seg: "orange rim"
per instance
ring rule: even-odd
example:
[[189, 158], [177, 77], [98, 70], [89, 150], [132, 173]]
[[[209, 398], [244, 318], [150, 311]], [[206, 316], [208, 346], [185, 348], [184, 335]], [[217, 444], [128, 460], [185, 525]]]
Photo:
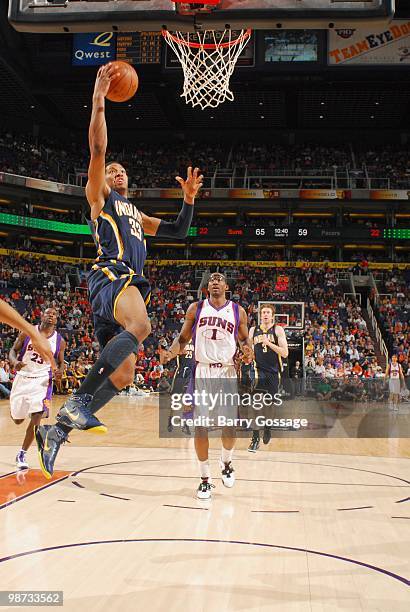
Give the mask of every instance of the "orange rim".
[[212, 50], [219, 48], [226, 48], [230, 47], [235, 46], [251, 35], [252, 31], [251, 29], [248, 29], [236, 39], [228, 42], [217, 44], [219, 43], [207, 43], [203, 44], [189, 41], [182, 38], [182, 39], [167, 30], [162, 30], [162, 35], [166, 38], [168, 37], [178, 44], [192, 48], [202, 48]]

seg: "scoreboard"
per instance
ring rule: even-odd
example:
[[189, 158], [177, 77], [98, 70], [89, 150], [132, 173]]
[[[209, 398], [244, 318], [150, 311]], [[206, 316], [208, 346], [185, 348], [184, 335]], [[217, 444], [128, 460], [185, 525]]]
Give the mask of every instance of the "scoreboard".
[[148, 64], [160, 64], [161, 60], [161, 33], [156, 31], [145, 31], [141, 32], [122, 32], [117, 34], [112, 32], [88, 33], [77, 33], [73, 35], [72, 64], [75, 66], [91, 66], [104, 65], [107, 61], [120, 60], [125, 61], [133, 65]]
[[410, 228], [388, 228], [383, 230], [383, 237], [386, 239], [401, 239], [410, 240]]
[[351, 226], [347, 226], [339, 228], [334, 227], [301, 226], [295, 224], [284, 226], [241, 226], [221, 227], [191, 226], [188, 236], [195, 238], [239, 238], [263, 240], [284, 240], [288, 239], [297, 240], [349, 240], [353, 239], [362, 240], [410, 240], [410, 228], [375, 228]]
[[117, 37], [116, 50], [116, 59], [124, 61], [134, 65], [139, 64], [159, 64], [161, 60], [161, 40], [162, 36], [160, 32], [152, 31], [140, 32], [118, 33]]

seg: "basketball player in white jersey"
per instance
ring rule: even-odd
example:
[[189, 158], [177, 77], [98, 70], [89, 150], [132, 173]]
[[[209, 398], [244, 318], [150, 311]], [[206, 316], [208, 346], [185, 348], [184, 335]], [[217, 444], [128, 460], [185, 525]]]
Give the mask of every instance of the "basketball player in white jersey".
[[7, 303], [4, 300], [0, 299], [0, 323], [5, 323], [11, 327], [19, 329], [23, 333], [30, 335], [34, 347], [41, 357], [50, 364], [52, 369], [55, 370], [55, 361], [49, 344], [46, 339], [38, 332], [38, 329], [21, 317], [19, 313]]
[[[41, 419], [48, 417], [51, 403], [53, 386], [53, 378], [50, 364], [45, 361], [34, 347], [30, 336], [25, 333], [20, 333], [10, 351], [9, 357], [11, 368], [17, 371], [12, 387], [10, 398], [10, 408], [11, 416], [16, 424], [21, 424], [25, 418], [30, 417], [30, 419], [22, 446], [16, 457], [16, 468], [26, 470], [29, 466], [26, 458], [26, 454], [34, 438], [34, 427], [40, 424]], [[53, 308], [47, 308], [42, 315], [40, 325], [36, 328], [42, 336], [47, 339], [58, 368], [54, 373], [56, 377], [61, 376], [64, 365], [64, 358], [65, 342], [56, 330], [57, 318], [57, 311]]]
[[390, 363], [387, 364], [385, 375], [386, 381], [388, 381], [389, 389], [389, 407], [395, 410], [399, 410], [399, 404], [401, 388], [402, 383], [405, 384], [405, 381], [403, 371], [396, 354], [393, 354]]
[[[161, 352], [161, 361], [165, 363], [179, 355], [192, 337], [195, 350], [195, 371], [192, 381], [192, 389], [188, 392], [213, 393], [217, 390], [226, 393], [225, 398], [238, 392], [237, 385], [237, 376], [234, 361], [238, 341], [244, 354], [244, 359], [250, 362], [253, 357], [251, 343], [248, 336], [247, 315], [242, 307], [226, 298], [228, 287], [224, 275], [220, 273], [212, 273], [209, 279], [208, 286], [209, 298], [192, 304], [188, 309], [180, 335], [176, 338], [168, 351]], [[207, 499], [211, 498], [210, 468], [208, 455], [209, 443], [207, 426], [200, 426], [195, 428], [195, 448], [199, 462], [201, 480], [196, 494], [199, 499]], [[232, 458], [235, 441], [235, 428], [231, 426], [222, 427], [222, 444], [220, 464], [223, 484], [227, 487], [232, 487], [235, 480]], [[201, 400], [201, 404], [194, 402], [194, 416], [212, 417], [213, 413], [207, 404]], [[237, 418], [237, 407], [224, 405], [222, 412]]]

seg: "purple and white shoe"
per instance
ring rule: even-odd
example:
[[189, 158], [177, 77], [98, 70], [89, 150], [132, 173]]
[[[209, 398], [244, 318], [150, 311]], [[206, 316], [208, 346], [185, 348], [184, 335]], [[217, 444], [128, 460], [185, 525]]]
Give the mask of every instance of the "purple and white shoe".
[[22, 450], [20, 450], [16, 456], [15, 460], [17, 469], [21, 470], [25, 469], [29, 469], [29, 465], [27, 461], [26, 455], [26, 451]]

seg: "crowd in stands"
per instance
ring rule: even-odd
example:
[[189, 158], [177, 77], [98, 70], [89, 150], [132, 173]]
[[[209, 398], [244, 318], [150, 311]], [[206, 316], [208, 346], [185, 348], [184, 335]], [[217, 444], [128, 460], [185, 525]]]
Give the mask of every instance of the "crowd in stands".
[[384, 333], [385, 340], [390, 353], [397, 353], [399, 362], [407, 369], [410, 358], [410, 270], [402, 271], [395, 269], [391, 271], [379, 271], [377, 286], [380, 298], [372, 303], [381, 328]]
[[[106, 157], [107, 161], [118, 161], [126, 167], [130, 180], [130, 188], [147, 187], [151, 188], [176, 187], [175, 176], [185, 172], [188, 166], [198, 166], [207, 177], [214, 173], [216, 166], [225, 166], [229, 152], [229, 146], [216, 143], [211, 144], [192, 142], [143, 143], [139, 142], [129, 151], [111, 149], [107, 151]], [[87, 171], [89, 160], [88, 145], [75, 142], [66, 144], [64, 148], [56, 141], [48, 139], [39, 143], [29, 136], [17, 136], [9, 132], [0, 136], [0, 171], [67, 183], [69, 174], [74, 180], [76, 175]]]
[[398, 181], [409, 181], [410, 177], [410, 166], [409, 147], [404, 145], [392, 145], [386, 144], [381, 147], [373, 147], [359, 148], [355, 151], [356, 159], [358, 166], [366, 166], [367, 172], [369, 176], [378, 177], [387, 177], [391, 179], [392, 187], [396, 185]]
[[[243, 268], [234, 282], [232, 299], [237, 300], [247, 311], [254, 323], [258, 301], [302, 301], [306, 303], [305, 320], [305, 367], [313, 373], [321, 374], [326, 372], [328, 376], [346, 376], [354, 372], [367, 377], [376, 373], [377, 362], [373, 344], [359, 306], [355, 301], [343, 299], [343, 289], [339, 286], [335, 271], [326, 268], [290, 269], [249, 269]], [[296, 311], [289, 310], [290, 316], [289, 324], [294, 325], [300, 316]], [[285, 284], [277, 280], [284, 275], [288, 278]]]
[[[15, 135], [9, 132], [0, 134], [0, 172], [6, 172], [34, 178], [40, 178], [54, 181], [58, 181], [60, 177], [57, 172], [53, 172], [51, 168], [52, 164], [48, 154], [43, 145], [39, 145], [32, 136], [28, 135], [27, 136]], [[63, 152], [60, 146], [58, 149], [58, 157], [62, 157]]]
[[[184, 172], [189, 165], [198, 166], [208, 180], [213, 176], [216, 168], [237, 167], [237, 177], [246, 169], [249, 176], [260, 171], [261, 176], [289, 173], [304, 175], [315, 174], [328, 175], [349, 170], [353, 176], [390, 178], [392, 188], [397, 187], [406, 188], [405, 181], [410, 181], [410, 168], [408, 147], [401, 145], [360, 146], [355, 144], [347, 145], [300, 144], [284, 145], [275, 142], [265, 143], [252, 143], [246, 142], [221, 144], [178, 140], [171, 143], [138, 143], [132, 148], [107, 151], [107, 160], [118, 161], [126, 166], [130, 179], [130, 188], [159, 188], [176, 186], [175, 176]], [[87, 143], [72, 142], [64, 145], [50, 139], [34, 139], [31, 135], [22, 136], [8, 132], [0, 134], [0, 171], [67, 183], [69, 174], [76, 185], [76, 175], [87, 172], [89, 156]], [[263, 179], [259, 186], [268, 188], [271, 184]]]
[[351, 149], [348, 145], [332, 146], [326, 146], [318, 144], [308, 144], [304, 145], [296, 144], [285, 146], [274, 143], [256, 143], [245, 142], [234, 145], [233, 162], [240, 167], [247, 167], [250, 174], [259, 169], [267, 170], [267, 174], [275, 175], [277, 171], [285, 169], [293, 171], [298, 174], [314, 169], [322, 171], [329, 168], [330, 173], [336, 167], [351, 168], [354, 162]]
[[[305, 303], [305, 371], [308, 377], [321, 381], [323, 396], [334, 393], [338, 386], [337, 382], [354, 380], [352, 393], [360, 395], [359, 390], [366, 388], [356, 380], [383, 379], [384, 373], [377, 359], [376, 351], [360, 307], [353, 299], [345, 298], [335, 271], [329, 268], [263, 268], [244, 266], [239, 268], [226, 268], [232, 299], [240, 303], [247, 311], [250, 325], [256, 322], [258, 301], [289, 301]], [[49, 305], [57, 307], [59, 314], [58, 328], [67, 341], [65, 375], [56, 390], [61, 393], [76, 389], [98, 355], [99, 347], [93, 333], [91, 308], [87, 298], [85, 275], [81, 273], [78, 287], [68, 286], [66, 273], [73, 270], [68, 266], [43, 259], [12, 257], [0, 257], [0, 297], [16, 307], [23, 316], [33, 321], [39, 321], [42, 309]], [[148, 310], [153, 331], [141, 347], [136, 366], [136, 381], [139, 389], [154, 390], [165, 387], [171, 380], [174, 364], [164, 369], [159, 362], [159, 344], [170, 344], [178, 333], [189, 305], [198, 298], [198, 290], [205, 268], [199, 265], [160, 266], [154, 263], [147, 266], [145, 273], [152, 285], [152, 295]], [[378, 314], [391, 341], [392, 351], [397, 353], [406, 376], [410, 376], [409, 359], [410, 335], [409, 320], [410, 302], [409, 277], [398, 271], [392, 271], [379, 278], [379, 290], [394, 295], [389, 301], [380, 300]], [[0, 385], [8, 389], [12, 377], [7, 364], [8, 354], [17, 333], [6, 326], [2, 326], [0, 337], [0, 360]], [[286, 308], [290, 325], [301, 325], [301, 309], [296, 306]], [[0, 386], [0, 394], [5, 390]]]
[[[29, 259], [9, 256], [0, 258], [0, 298], [16, 307], [25, 318], [38, 322], [43, 308], [54, 305], [59, 311], [58, 328], [67, 341], [66, 356], [66, 370], [62, 383], [58, 386], [57, 391], [63, 392], [77, 388], [88, 369], [98, 355], [99, 346], [93, 334], [92, 316], [84, 278], [76, 289], [66, 284], [66, 273], [72, 269], [69, 265], [65, 271], [63, 264], [42, 259]], [[170, 343], [178, 332], [180, 324], [189, 305], [194, 299], [194, 292], [189, 289], [195, 285], [195, 267], [181, 266], [177, 268], [160, 268], [153, 265], [147, 268], [146, 275], [150, 278], [152, 289], [152, 297], [148, 309], [151, 319], [153, 332], [140, 350], [136, 372], [144, 377], [144, 387], [155, 389], [163, 373], [163, 367], [159, 365], [158, 350], [158, 343], [161, 338]], [[7, 360], [10, 349], [16, 337], [16, 332], [7, 326], [2, 326], [0, 340], [0, 358]], [[172, 375], [168, 370], [165, 374], [168, 378]], [[8, 381], [12, 380], [9, 372]]]

